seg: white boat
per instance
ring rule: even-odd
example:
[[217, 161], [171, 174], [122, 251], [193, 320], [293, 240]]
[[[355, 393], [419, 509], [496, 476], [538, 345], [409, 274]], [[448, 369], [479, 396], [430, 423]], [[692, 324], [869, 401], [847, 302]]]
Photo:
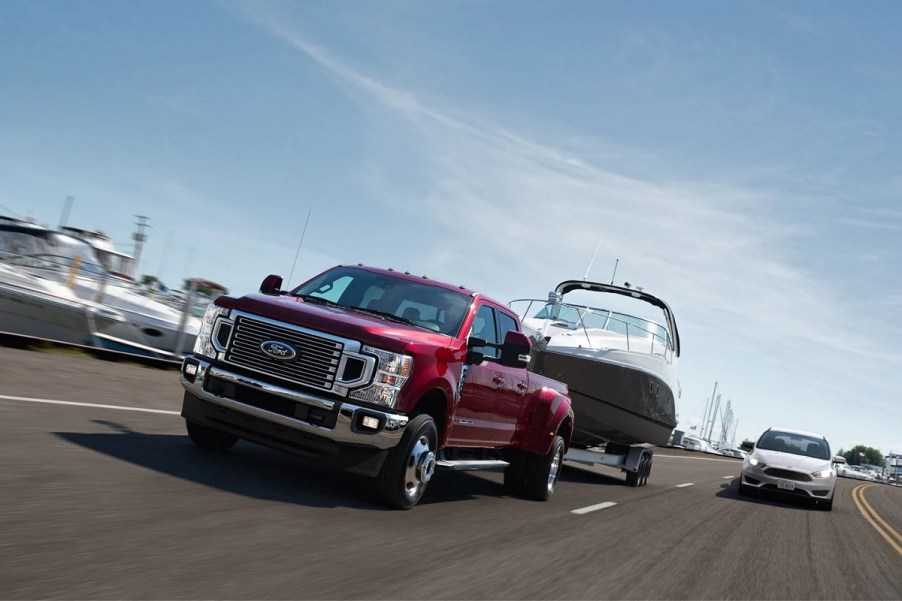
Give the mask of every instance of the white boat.
[[[126, 320], [122, 314], [103, 305], [82, 299], [70, 289], [56, 280], [34, 275], [27, 267], [22, 256], [13, 252], [14, 248], [0, 236], [0, 331], [77, 344], [90, 344], [93, 337]], [[24, 230], [41, 228], [24, 222], [14, 225]], [[15, 220], [0, 217], [0, 224], [12, 224]]]
[[56, 286], [59, 291], [69, 290], [70, 297], [108, 309], [122, 316], [120, 320], [96, 331], [92, 339], [96, 345], [134, 353], [167, 357], [178, 356], [191, 349], [199, 329], [200, 319], [184, 314], [145, 295], [129, 280], [110, 273], [101, 264], [92, 246], [85, 240], [66, 233], [21, 223], [0, 222], [0, 248], [6, 248], [4, 263], [28, 280]]
[[546, 300], [518, 299], [508, 304], [520, 315], [524, 331], [533, 341], [531, 370], [566, 383], [570, 392], [576, 417], [573, 446], [588, 448], [613, 443], [627, 444], [647, 443], [665, 446], [676, 424], [675, 399], [679, 398], [680, 390], [677, 372], [680, 343], [675, 319], [668, 305], [656, 297], [637, 289], [579, 280], [561, 282]]

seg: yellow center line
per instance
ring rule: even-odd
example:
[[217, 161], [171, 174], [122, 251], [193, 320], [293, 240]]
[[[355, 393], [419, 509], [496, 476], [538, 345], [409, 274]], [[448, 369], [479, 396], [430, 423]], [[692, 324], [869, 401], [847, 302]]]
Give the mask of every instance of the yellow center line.
[[866, 485], [860, 485], [853, 489], [852, 497], [859, 510], [862, 515], [871, 525], [901, 556], [902, 554], [902, 535], [886, 522], [870, 505], [864, 497], [864, 490], [879, 485], [875, 484], [870, 484]]

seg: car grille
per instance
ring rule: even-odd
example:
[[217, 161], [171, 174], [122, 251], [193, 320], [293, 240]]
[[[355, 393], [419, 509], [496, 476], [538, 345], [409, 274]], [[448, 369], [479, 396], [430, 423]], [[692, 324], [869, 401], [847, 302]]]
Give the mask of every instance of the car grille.
[[802, 482], [807, 482], [812, 481], [812, 477], [807, 474], [790, 470], [775, 468], [765, 468], [765, 473], [773, 477]]
[[[327, 391], [332, 390], [343, 349], [343, 343], [331, 339], [320, 337], [304, 331], [257, 320], [238, 315], [225, 357], [226, 362], [260, 373], [271, 375], [291, 382]], [[297, 357], [290, 361], [280, 361], [267, 356], [261, 349], [261, 343], [270, 340], [275, 340], [291, 345], [297, 353]]]

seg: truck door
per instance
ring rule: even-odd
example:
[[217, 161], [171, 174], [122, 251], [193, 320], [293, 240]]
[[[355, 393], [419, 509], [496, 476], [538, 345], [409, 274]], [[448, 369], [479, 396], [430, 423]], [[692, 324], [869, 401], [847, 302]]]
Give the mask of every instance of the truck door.
[[[513, 437], [517, 417], [510, 406], [516, 385], [510, 369], [498, 364], [500, 351], [492, 346], [474, 349], [484, 354], [486, 360], [479, 365], [469, 365], [449, 435], [449, 443], [458, 446], [507, 446]], [[485, 339], [488, 344], [498, 344], [499, 334], [496, 309], [488, 305], [483, 305], [478, 308], [469, 336]]]

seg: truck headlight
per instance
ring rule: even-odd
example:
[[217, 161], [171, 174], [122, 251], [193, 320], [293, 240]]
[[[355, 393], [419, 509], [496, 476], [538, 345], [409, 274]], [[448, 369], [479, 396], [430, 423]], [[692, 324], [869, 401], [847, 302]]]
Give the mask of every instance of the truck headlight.
[[211, 337], [216, 320], [219, 316], [227, 316], [230, 310], [211, 303], [207, 308], [203, 317], [200, 328], [194, 344], [193, 353], [200, 356], [211, 358], [215, 358], [216, 354], [216, 350], [212, 344]]
[[352, 391], [348, 397], [394, 408], [398, 394], [412, 371], [413, 360], [411, 356], [391, 352], [368, 346], [362, 346], [362, 352], [377, 356], [378, 362], [372, 384], [366, 387]]

